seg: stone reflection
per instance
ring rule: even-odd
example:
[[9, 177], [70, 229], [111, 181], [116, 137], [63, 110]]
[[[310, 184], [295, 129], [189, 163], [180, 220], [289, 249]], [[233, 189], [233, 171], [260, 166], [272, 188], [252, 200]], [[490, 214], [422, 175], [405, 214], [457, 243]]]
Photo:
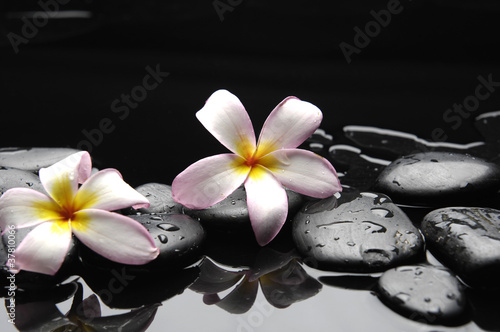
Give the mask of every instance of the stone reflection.
[[297, 254], [294, 249], [286, 253], [282, 253], [268, 247], [264, 247], [258, 252], [255, 262], [251, 267], [244, 267], [236, 268], [221, 264], [207, 256], [200, 264], [200, 276], [189, 288], [194, 291], [203, 294], [203, 301], [208, 305], [214, 304], [232, 314], [243, 314], [251, 309], [256, 299], [259, 287], [269, 304], [277, 308], [286, 308], [296, 302], [305, 300], [315, 295], [321, 290], [322, 286], [320, 282], [308, 275], [301, 265]]
[[[153, 304], [134, 309], [127, 313], [108, 316], [101, 316], [101, 306], [97, 296], [93, 294], [83, 300], [83, 288], [81, 283], [76, 280], [65, 284], [56, 286], [50, 289], [36, 291], [32, 291], [24, 297], [18, 297], [16, 307], [17, 315], [15, 327], [20, 331], [40, 331], [67, 332], [90, 331], [119, 331], [129, 332], [146, 331], [154, 318], [159, 304]], [[64, 315], [55, 305], [73, 297], [71, 309]]]

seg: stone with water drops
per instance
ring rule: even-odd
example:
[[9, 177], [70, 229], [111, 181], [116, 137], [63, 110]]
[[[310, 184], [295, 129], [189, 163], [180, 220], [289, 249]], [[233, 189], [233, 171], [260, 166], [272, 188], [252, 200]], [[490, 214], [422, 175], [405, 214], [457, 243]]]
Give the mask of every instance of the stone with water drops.
[[166, 213], [177, 214], [182, 213], [183, 206], [173, 200], [172, 195], [172, 189], [170, 185], [159, 183], [147, 183], [134, 188], [149, 200], [150, 204], [149, 208], [141, 208], [137, 211], [144, 213]]
[[150, 233], [160, 251], [159, 256], [153, 261], [146, 265], [150, 267], [161, 268], [185, 267], [200, 259], [201, 253], [201, 249], [205, 239], [205, 233], [201, 223], [186, 215], [178, 214], [144, 214], [140, 215], [134, 215], [128, 216], [141, 223]]
[[[402, 266], [388, 270], [381, 276], [378, 282], [379, 295], [381, 300], [392, 309], [412, 319], [429, 323], [436, 324], [453, 321], [460, 324], [461, 320], [458, 317], [463, 314], [466, 308], [466, 301], [463, 287], [459, 281], [448, 269], [434, 266], [417, 265], [415, 266]], [[462, 319], [467, 319], [463, 315]]]
[[500, 289], [500, 211], [489, 208], [465, 207], [449, 207], [432, 211], [425, 216], [422, 222], [421, 228], [431, 252], [448, 267], [460, 276], [462, 280], [473, 287]]
[[10, 168], [0, 167], [0, 195], [4, 195], [2, 194], [9, 189], [16, 188], [30, 188], [41, 192], [45, 192], [43, 187], [38, 176], [33, 173], [28, 171]]
[[301, 211], [296, 214], [293, 221], [293, 236], [295, 244], [307, 263], [312, 266], [323, 270], [365, 272], [384, 271], [391, 267], [417, 259], [423, 254], [423, 239], [419, 231], [411, 222], [404, 212], [395, 205], [386, 195], [369, 192], [343, 192], [342, 194], [325, 199], [307, 203]]
[[426, 152], [406, 156], [395, 160], [382, 171], [373, 188], [388, 195], [397, 203], [432, 205], [448, 202], [467, 202], [483, 200], [496, 192], [500, 187], [500, 167], [488, 161], [465, 154], [446, 152]]
[[[226, 233], [243, 232], [253, 233], [251, 228], [247, 204], [245, 187], [241, 186], [222, 201], [208, 208], [200, 210], [195, 210], [184, 208], [184, 213], [198, 219], [208, 228]], [[303, 196], [293, 191], [286, 189], [288, 200], [288, 204], [289, 216], [299, 209], [304, 200]]]

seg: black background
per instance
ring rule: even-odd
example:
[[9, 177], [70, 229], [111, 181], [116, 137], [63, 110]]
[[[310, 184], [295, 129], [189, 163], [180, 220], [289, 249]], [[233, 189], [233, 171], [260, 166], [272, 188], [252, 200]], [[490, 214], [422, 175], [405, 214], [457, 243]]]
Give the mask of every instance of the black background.
[[[286, 96], [293, 95], [317, 105], [324, 113], [323, 129], [337, 135], [343, 126], [352, 124], [373, 126], [409, 132], [431, 140], [434, 128], [442, 128], [449, 142], [466, 143], [482, 139], [473, 126], [473, 118], [481, 113], [496, 111], [500, 102], [500, 91], [495, 91], [455, 129], [443, 117], [445, 111], [474, 93], [479, 83], [478, 76], [492, 75], [494, 81], [500, 81], [498, 22], [500, 6], [497, 1], [400, 0], [401, 12], [391, 15], [391, 21], [347, 62], [339, 46], [343, 42], [354, 46], [355, 26], [364, 31], [366, 23], [375, 20], [371, 13], [386, 9], [390, 1], [271, 1], [255, 0], [227, 1], [91, 1], [71, 0], [59, 8], [59, 12], [72, 10], [87, 18], [49, 19], [27, 43], [19, 44], [17, 53], [11, 42], [13, 33], [22, 36], [24, 22], [21, 18], [42, 9], [37, 1], [11, 1], [0, 2], [0, 25], [2, 32], [0, 43], [0, 107], [1, 115], [0, 146], [63, 146], [78, 147], [86, 137], [83, 131], [92, 132], [104, 118], [109, 118], [114, 129], [90, 147], [92, 155], [101, 166], [118, 168], [132, 185], [148, 182], [171, 183], [176, 174], [196, 160], [226, 150], [196, 121], [195, 114], [214, 90], [225, 88], [239, 96], [253, 120], [257, 133], [270, 111]], [[123, 119], [110, 108], [114, 101], [141, 84], [149, 66], [157, 67], [170, 75]], [[216, 9], [214, 3], [230, 5], [232, 10]]]

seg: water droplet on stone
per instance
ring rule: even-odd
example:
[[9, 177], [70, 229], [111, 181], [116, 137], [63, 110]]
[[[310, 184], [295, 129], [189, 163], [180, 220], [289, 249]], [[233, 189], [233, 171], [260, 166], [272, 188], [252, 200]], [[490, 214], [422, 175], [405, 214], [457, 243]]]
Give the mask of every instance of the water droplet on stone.
[[346, 243], [348, 244], [347, 245], [352, 247], [356, 245], [354, 242], [350, 241]]
[[236, 203], [236, 201], [235, 200], [231, 200], [231, 205], [235, 205]]
[[168, 223], [160, 223], [162, 224], [158, 224], [157, 227], [165, 231], [178, 231], [179, 229], [180, 228], [176, 226]]
[[325, 244], [317, 244], [316, 247], [320, 247], [321, 248], [325, 246]]
[[399, 293], [395, 295], [395, 298], [399, 300], [403, 303], [404, 303], [410, 300], [410, 295], [406, 293]]
[[158, 235], [158, 240], [159, 238], [160, 242], [164, 244], [168, 242], [168, 239], [166, 235], [165, 234], [162, 234]]
[[153, 220], [157, 220], [161, 221], [163, 219], [161, 217], [157, 216], [151, 216], [150, 219]]

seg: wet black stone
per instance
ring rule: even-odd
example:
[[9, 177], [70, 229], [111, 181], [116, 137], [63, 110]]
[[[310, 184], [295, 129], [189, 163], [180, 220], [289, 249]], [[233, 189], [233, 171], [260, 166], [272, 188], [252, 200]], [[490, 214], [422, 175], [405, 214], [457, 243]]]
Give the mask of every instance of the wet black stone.
[[431, 266], [418, 265], [416, 266], [402, 266], [388, 270], [381, 276], [378, 282], [378, 286], [380, 298], [384, 303], [394, 310], [414, 320], [424, 321], [431, 324], [454, 324], [458, 325], [463, 323], [467, 320], [467, 316], [463, 315], [466, 308], [466, 302], [464, 289], [459, 280], [448, 269]]
[[20, 187], [25, 188], [30, 188], [41, 192], [45, 192], [43, 187], [38, 176], [32, 172], [23, 170], [2, 167], [0, 170], [0, 196], [9, 189]]
[[37, 171], [41, 168], [48, 167], [61, 160], [71, 155], [80, 151], [75, 149], [67, 148], [54, 148], [35, 147], [31, 148], [0, 148], [0, 166], [14, 168], [31, 171]]
[[417, 259], [423, 254], [423, 239], [419, 231], [411, 222], [401, 209], [394, 205], [388, 197], [382, 194], [368, 192], [358, 193], [346, 193], [341, 194], [338, 200], [334, 197], [306, 204], [302, 210], [297, 213], [293, 221], [293, 238], [299, 252], [306, 257], [304, 261], [310, 266], [325, 270], [363, 272], [383, 271], [393, 266]]
[[431, 252], [445, 265], [459, 275], [461, 279], [472, 287], [500, 289], [500, 211], [488, 208], [460, 207], [450, 207], [432, 211], [424, 217], [421, 228]]
[[[218, 203], [206, 209], [199, 210], [195, 210], [184, 208], [184, 213], [200, 220], [207, 229], [222, 231], [226, 233], [239, 232], [247, 232], [253, 234], [251, 227], [248, 211], [247, 204], [246, 192], [243, 186], [237, 189], [225, 199]], [[300, 208], [304, 200], [303, 196], [293, 191], [286, 189], [288, 198], [289, 218]]]
[[160, 249], [160, 254], [155, 260], [145, 265], [147, 267], [163, 268], [182, 267], [192, 264], [200, 258], [202, 245], [205, 239], [205, 232], [200, 223], [187, 215], [177, 214], [143, 214], [145, 215], [128, 216], [139, 222], [149, 231], [153, 238], [157, 247]]
[[396, 203], [421, 204], [434, 206], [438, 204], [444, 204], [448, 202], [464, 202], [468, 203], [489, 197], [500, 189], [500, 167], [485, 160], [465, 154], [442, 152], [426, 152], [406, 156], [394, 161], [383, 170], [375, 182], [374, 189], [390, 196]]
[[183, 206], [180, 204], [175, 202], [172, 197], [172, 189], [170, 185], [158, 183], [148, 183], [139, 186], [135, 189], [149, 200], [150, 204], [149, 208], [142, 208], [137, 210], [143, 213], [166, 213], [177, 214], [182, 213]]

